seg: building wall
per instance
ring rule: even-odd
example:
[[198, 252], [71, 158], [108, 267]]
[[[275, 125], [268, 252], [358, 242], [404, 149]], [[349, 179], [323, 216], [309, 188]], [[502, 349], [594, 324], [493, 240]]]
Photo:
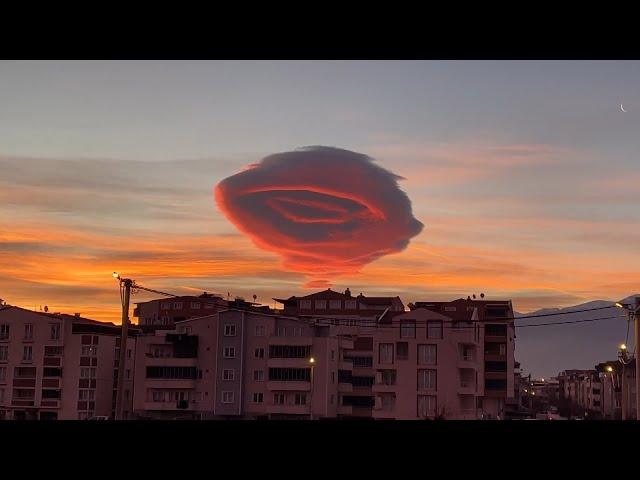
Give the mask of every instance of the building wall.
[[[9, 325], [9, 338], [0, 342], [0, 347], [7, 347], [9, 355], [6, 362], [0, 361], [0, 367], [6, 370], [5, 380], [0, 382], [0, 389], [4, 390], [0, 404], [0, 418], [13, 419], [36, 419], [45, 418], [67, 420], [76, 420], [93, 416], [111, 416], [113, 408], [115, 344], [119, 328], [114, 325], [101, 324], [72, 316], [48, 314], [13, 307], [0, 310], [0, 325]], [[125, 405], [125, 410], [131, 411], [133, 384], [133, 374], [125, 386], [125, 390], [130, 392], [129, 402]], [[19, 378], [17, 369], [26, 368], [35, 369], [35, 375], [28, 378]], [[127, 363], [127, 369], [132, 369], [136, 338], [131, 338], [128, 344], [133, 353]], [[32, 360], [23, 360], [24, 347], [32, 347]], [[25, 325], [33, 325], [33, 334], [31, 338], [25, 338]], [[58, 338], [52, 338], [52, 325], [59, 325], [60, 332]], [[62, 349], [59, 353], [44, 355], [47, 347]], [[87, 400], [80, 400], [80, 390], [87, 391]], [[46, 398], [48, 393], [59, 392], [59, 398]], [[29, 399], [19, 398], [19, 393], [30, 393]], [[91, 348], [83, 353], [83, 346]]]

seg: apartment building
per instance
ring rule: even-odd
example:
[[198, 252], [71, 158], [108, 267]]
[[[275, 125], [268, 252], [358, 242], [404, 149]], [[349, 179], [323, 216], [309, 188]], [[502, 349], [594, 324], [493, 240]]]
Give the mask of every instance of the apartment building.
[[574, 417], [583, 417], [600, 418], [602, 411], [602, 385], [601, 378], [597, 371], [593, 369], [582, 370], [576, 369], [562, 371], [558, 374], [559, 390], [559, 398], [558, 403], [560, 414], [569, 418]]
[[173, 297], [142, 302], [137, 302], [132, 314], [138, 319], [139, 328], [145, 333], [157, 330], [173, 330], [176, 323], [191, 318], [207, 316], [229, 308], [239, 308], [270, 313], [269, 307], [246, 301], [239, 296], [232, 300], [224, 299], [219, 295], [205, 292], [198, 296], [185, 296]]
[[352, 365], [350, 378], [347, 370], [340, 372], [343, 388], [351, 384], [350, 390], [341, 397], [342, 407], [350, 410], [353, 417], [372, 418], [375, 399], [372, 387], [375, 382], [374, 355], [374, 336], [377, 331], [377, 326], [382, 318], [390, 318], [405, 311], [405, 306], [399, 297], [367, 297], [361, 293], [353, 297], [349, 288], [342, 293], [329, 289], [301, 297], [292, 296], [287, 299], [273, 299], [283, 305], [285, 314], [314, 319], [320, 323], [333, 325], [337, 334], [351, 338], [354, 343], [354, 349], [346, 354], [344, 361]]
[[177, 323], [175, 331], [158, 331], [151, 335], [139, 337], [136, 362], [136, 389], [134, 395], [134, 412], [137, 418], [231, 419], [236, 418], [334, 418], [352, 414], [351, 408], [342, 404], [341, 399], [352, 387], [343, 380], [351, 378], [352, 366], [345, 354], [353, 349], [353, 340], [338, 336], [335, 326], [318, 324], [312, 320], [238, 309], [230, 309], [208, 316], [184, 320]]
[[[62, 419], [76, 420], [99, 416], [113, 416], [119, 365], [120, 327], [113, 324], [83, 318], [78, 314], [72, 315], [31, 311], [13, 306], [0, 307], [0, 419], [45, 419], [49, 420]], [[128, 341], [127, 362], [125, 366], [125, 415], [131, 412], [133, 397], [133, 368], [136, 328], [131, 328], [131, 337]]]
[[624, 365], [617, 360], [597, 364], [594, 369], [582, 370], [565, 370], [558, 375], [559, 387], [559, 408], [562, 414], [571, 417], [584, 417], [602, 419], [636, 419], [635, 396], [635, 362]]

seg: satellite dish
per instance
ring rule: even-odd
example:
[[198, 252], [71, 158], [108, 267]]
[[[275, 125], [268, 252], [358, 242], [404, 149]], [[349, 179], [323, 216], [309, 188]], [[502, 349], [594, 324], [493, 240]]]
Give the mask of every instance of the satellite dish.
[[473, 299], [476, 299], [476, 295], [474, 293], [473, 295]]
[[45, 305], [44, 310], [46, 312], [48, 312], [49, 311], [48, 306]]
[[480, 295], [481, 298], [484, 298], [485, 296], [484, 292], [483, 294], [482, 292]]
[[254, 303], [256, 301], [257, 297], [257, 296], [255, 293], [253, 296]]

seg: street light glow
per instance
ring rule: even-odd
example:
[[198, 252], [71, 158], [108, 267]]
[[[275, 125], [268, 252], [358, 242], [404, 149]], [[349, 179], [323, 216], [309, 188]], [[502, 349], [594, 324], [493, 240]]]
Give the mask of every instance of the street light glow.
[[113, 272], [112, 276], [117, 279], [120, 278], [119, 274], [117, 272]]
[[622, 304], [618, 303], [616, 303], [615, 306], [619, 308], [624, 308], [624, 306]]
[[315, 360], [312, 356], [309, 360], [309, 361], [310, 364], [314, 364], [315, 362]]
[[608, 372], [612, 372], [613, 371], [613, 367], [609, 365], [606, 367], [606, 371]]
[[626, 350], [627, 348], [627, 347], [624, 343], [622, 344], [621, 344], [619, 348], [621, 349], [619, 350]]

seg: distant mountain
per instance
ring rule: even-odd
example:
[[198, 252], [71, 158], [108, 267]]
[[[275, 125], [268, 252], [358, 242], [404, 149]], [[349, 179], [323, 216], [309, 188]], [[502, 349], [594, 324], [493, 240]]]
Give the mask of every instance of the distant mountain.
[[[629, 325], [627, 338], [627, 318], [624, 311], [615, 306], [616, 302], [601, 300], [598, 300], [563, 308], [547, 308], [524, 314], [515, 312], [516, 322], [516, 361], [520, 362], [523, 374], [531, 373], [532, 377], [547, 377], [557, 375], [560, 371], [568, 369], [585, 369], [592, 368], [598, 363], [616, 359], [619, 344], [625, 342], [633, 349], [633, 325]], [[539, 325], [554, 322], [573, 321], [576, 320], [596, 320], [590, 322], [556, 325]], [[621, 303], [632, 303], [639, 294], [626, 297]], [[595, 308], [600, 309], [588, 312], [570, 313]], [[535, 318], [534, 315], [545, 315], [550, 313], [555, 315]]]

